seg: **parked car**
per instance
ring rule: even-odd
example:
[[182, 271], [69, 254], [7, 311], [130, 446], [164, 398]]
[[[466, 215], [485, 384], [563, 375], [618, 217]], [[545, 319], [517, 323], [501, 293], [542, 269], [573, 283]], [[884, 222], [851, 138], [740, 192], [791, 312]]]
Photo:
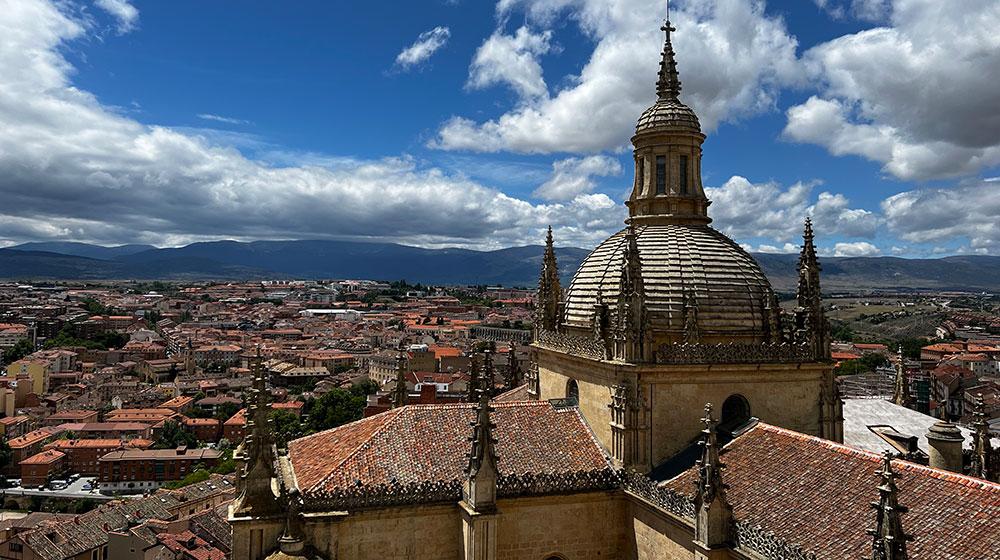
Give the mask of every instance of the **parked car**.
[[92, 491], [94, 488], [93, 484], [89, 482], [88, 482], [83, 485], [82, 490], [88, 491]]
[[68, 482], [64, 480], [52, 480], [49, 486], [54, 490], [60, 490], [64, 489], [68, 487]]

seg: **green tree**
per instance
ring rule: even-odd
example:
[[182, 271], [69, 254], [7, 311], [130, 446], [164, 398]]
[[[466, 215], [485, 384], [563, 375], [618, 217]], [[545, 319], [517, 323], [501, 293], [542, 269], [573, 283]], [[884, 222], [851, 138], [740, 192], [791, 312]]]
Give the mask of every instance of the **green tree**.
[[379, 389], [379, 385], [374, 381], [370, 379], [366, 379], [352, 385], [349, 390], [353, 395], [360, 396], [367, 396], [376, 393]]
[[216, 411], [213, 417], [223, 422], [224, 422], [230, 418], [240, 410], [240, 406], [234, 403], [226, 402], [216, 407]]
[[316, 399], [307, 401], [304, 407], [304, 413], [308, 419], [306, 423], [308, 432], [312, 433], [334, 428], [361, 418], [368, 398], [364, 395], [336, 388]]
[[12, 451], [9, 445], [5, 439], [4, 441], [0, 441], [0, 469], [7, 467], [11, 460], [13, 456]]
[[285, 410], [276, 410], [271, 413], [272, 427], [276, 443], [279, 448], [285, 448], [289, 441], [296, 439], [305, 435], [306, 428], [302, 423], [299, 417], [293, 413]]
[[3, 359], [7, 364], [21, 359], [35, 351], [34, 346], [29, 339], [20, 339], [12, 347], [7, 350], [3, 351]]
[[107, 314], [108, 308], [95, 299], [87, 297], [81, 300], [81, 307], [92, 315], [103, 315]]
[[166, 420], [160, 432], [159, 438], [154, 444], [154, 448], [159, 449], [171, 449], [184, 445], [190, 448], [197, 447], [198, 442], [195, 436], [184, 429], [182, 425], [173, 420]]

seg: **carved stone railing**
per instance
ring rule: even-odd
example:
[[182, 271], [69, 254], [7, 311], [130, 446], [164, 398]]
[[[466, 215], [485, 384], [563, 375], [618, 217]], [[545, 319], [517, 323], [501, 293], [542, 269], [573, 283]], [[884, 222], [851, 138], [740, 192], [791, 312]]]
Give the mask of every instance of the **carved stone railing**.
[[512, 497], [532, 495], [556, 494], [587, 491], [612, 490], [619, 488], [621, 483], [618, 472], [610, 468], [603, 469], [552, 474], [533, 474], [529, 473], [520, 475], [502, 476], [498, 482], [498, 495], [502, 497]]
[[497, 342], [508, 342], [512, 341], [525, 344], [530, 343], [532, 338], [532, 331], [527, 329], [519, 329], [500, 327], [495, 327], [478, 325], [471, 327], [469, 333], [472, 338]]
[[693, 520], [695, 516], [695, 509], [693, 500], [687, 496], [670, 489], [659, 486], [656, 482], [645, 475], [630, 469], [619, 472], [622, 479], [622, 488], [626, 491], [631, 493], [660, 508], [685, 519]]
[[446, 481], [442, 480], [416, 483], [400, 484], [359, 485], [352, 487], [319, 492], [310, 492], [305, 497], [305, 506], [307, 510], [344, 511], [428, 503], [449, 502], [461, 499], [462, 488], [461, 481], [457, 480]]
[[603, 343], [594, 339], [570, 334], [546, 330], [539, 330], [537, 344], [557, 351], [597, 360], [607, 359], [607, 350]]
[[736, 522], [733, 534], [736, 547], [751, 551], [770, 560], [816, 560], [816, 553], [804, 551], [800, 545], [790, 544], [778, 537], [772, 532], [766, 531], [755, 525], [744, 522]]
[[[462, 499], [462, 480], [452, 480], [402, 484], [361, 485], [329, 491], [308, 493], [305, 497], [305, 508], [311, 511], [347, 511], [409, 505], [454, 502]], [[542, 473], [530, 473], [502, 476], [498, 481], [498, 495], [502, 497], [555, 494], [616, 489], [620, 487], [620, 479], [617, 471], [609, 467], [605, 469], [550, 474]]]
[[810, 362], [816, 359], [810, 347], [804, 344], [772, 343], [751, 344], [735, 343], [707, 344], [695, 343], [661, 344], [656, 354], [656, 362], [666, 364], [731, 364], [764, 363], [791, 363]]

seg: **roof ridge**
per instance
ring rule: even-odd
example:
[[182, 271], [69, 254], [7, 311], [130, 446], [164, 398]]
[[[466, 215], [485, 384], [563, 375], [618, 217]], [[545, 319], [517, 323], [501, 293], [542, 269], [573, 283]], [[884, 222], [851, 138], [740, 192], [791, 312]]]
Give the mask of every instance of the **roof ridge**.
[[[310, 486], [309, 491], [321, 486], [327, 482], [335, 474], [340, 467], [361, 450], [369, 446], [373, 439], [390, 424], [394, 422], [409, 406], [405, 406], [394, 409], [391, 409], [369, 418], [376, 418], [382, 415], [391, 415], [391, 418], [387, 418], [355, 448], [338, 462], [331, 466], [328, 473]], [[345, 424], [344, 426], [348, 426], [351, 424]], [[304, 489], [299, 490], [304, 491]]]
[[[1000, 483], [995, 483], [982, 479], [914, 463], [897, 457], [893, 459], [894, 465], [903, 470], [917, 472], [938, 479], [957, 483], [965, 486], [993, 490], [1000, 492]], [[768, 431], [792, 437], [804, 441], [812, 441], [839, 453], [862, 457], [876, 463], [882, 460], [879, 454], [822, 438], [761, 422], [747, 432], [749, 433], [759, 428]], [[728, 447], [742, 438], [735, 438], [725, 446]]]

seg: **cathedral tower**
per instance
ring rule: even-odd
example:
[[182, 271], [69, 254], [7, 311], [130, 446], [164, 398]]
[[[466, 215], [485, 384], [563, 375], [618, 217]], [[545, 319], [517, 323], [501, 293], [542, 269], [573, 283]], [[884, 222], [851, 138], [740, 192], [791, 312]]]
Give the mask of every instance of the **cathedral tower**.
[[633, 138], [635, 171], [625, 228], [604, 241], [586, 258], [561, 296], [550, 229], [539, 283], [534, 359], [528, 378], [532, 396], [542, 399], [573, 398], [600, 440], [622, 465], [647, 471], [694, 443], [700, 431], [694, 420], [704, 402], [721, 403], [719, 432], [732, 432], [757, 417], [767, 422], [836, 440], [841, 438], [842, 409], [829, 362], [829, 332], [822, 309], [818, 261], [810, 222], [806, 224], [800, 268], [799, 305], [793, 312], [783, 313], [775, 293], [756, 260], [737, 243], [710, 226], [709, 202], [700, 179], [704, 136], [696, 113], [680, 99], [681, 85], [672, 38], [675, 29], [666, 20], [654, 103], [639, 116]]

